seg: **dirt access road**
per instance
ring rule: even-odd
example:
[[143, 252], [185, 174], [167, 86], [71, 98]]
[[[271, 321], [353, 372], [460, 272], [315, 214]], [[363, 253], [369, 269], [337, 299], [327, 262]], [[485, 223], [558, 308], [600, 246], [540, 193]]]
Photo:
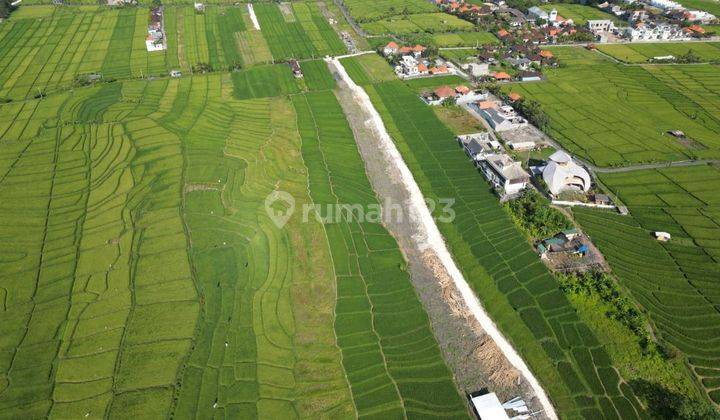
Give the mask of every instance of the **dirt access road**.
[[[430, 318], [431, 325], [461, 393], [470, 392], [486, 387], [495, 392], [502, 401], [518, 396], [524, 398], [532, 412], [540, 412], [539, 418], [556, 418], [554, 411], [543, 391], [543, 401], [539, 398], [527, 378], [535, 379], [525, 365], [523, 371], [509, 361], [508, 356], [520, 358], [513, 350], [509, 356], [505, 347], [501, 348], [480, 322], [461, 292], [443, 260], [432, 246], [428, 246], [428, 233], [423, 221], [416, 217], [390, 217], [385, 220], [385, 225], [397, 241], [406, 258], [412, 282]], [[412, 208], [413, 193], [403, 178], [397, 162], [387, 150], [386, 140], [377, 128], [376, 121], [353, 89], [341, 77], [337, 77], [339, 87], [336, 94], [347, 117], [364, 161], [367, 175], [380, 202], [402, 203], [405, 214]], [[344, 69], [339, 71], [337, 60], [329, 63], [332, 74], [344, 73]]]

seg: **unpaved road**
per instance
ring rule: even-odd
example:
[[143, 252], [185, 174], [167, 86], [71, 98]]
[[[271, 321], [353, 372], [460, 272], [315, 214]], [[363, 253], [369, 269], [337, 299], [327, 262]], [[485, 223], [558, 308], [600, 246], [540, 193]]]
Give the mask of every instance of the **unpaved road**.
[[[488, 331], [468, 304], [466, 295], [458, 289], [456, 280], [447, 269], [447, 263], [439, 255], [428, 238], [426, 222], [419, 218], [392, 218], [385, 219], [385, 225], [398, 242], [408, 262], [408, 270], [416, 290], [430, 318], [431, 324], [447, 362], [454, 375], [461, 392], [470, 392], [486, 387], [497, 393], [502, 401], [520, 395], [529, 405], [531, 411], [547, 410], [538, 417], [556, 418], [553, 408], [541, 388], [542, 397], [538, 398], [536, 391], [540, 386], [522, 361], [519, 369], [516, 362], [520, 359], [516, 352], [498, 346], [495, 336]], [[379, 132], [376, 121], [353, 89], [344, 81], [339, 79], [336, 94], [347, 117], [364, 160], [367, 174], [373, 188], [382, 203], [402, 203], [403, 209], [413, 208], [413, 198], [417, 193], [405, 181], [399, 163], [387, 149], [386, 138]], [[333, 73], [337, 72], [337, 66], [341, 67], [337, 61], [331, 61], [329, 65]], [[528, 379], [532, 380], [538, 388], [532, 386]]]

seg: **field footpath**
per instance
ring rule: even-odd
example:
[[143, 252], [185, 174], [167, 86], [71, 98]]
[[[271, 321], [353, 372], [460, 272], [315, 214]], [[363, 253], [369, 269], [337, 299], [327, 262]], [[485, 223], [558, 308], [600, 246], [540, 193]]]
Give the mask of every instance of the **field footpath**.
[[546, 416], [551, 419], [558, 419], [557, 415], [546, 393], [517, 351], [512, 346], [485, 311], [454, 261], [434, 220], [426, 204], [420, 189], [389, 134], [379, 114], [372, 104], [366, 92], [351, 79], [337, 58], [326, 59], [347, 86], [352, 92], [354, 99], [369, 117], [366, 123], [374, 130], [380, 141], [379, 149], [385, 161], [391, 165], [388, 169], [394, 172], [399, 183], [395, 188], [400, 187], [404, 189], [408, 197], [406, 201], [408, 213], [414, 214], [416, 227], [420, 230], [411, 239], [414, 248], [422, 253], [429, 253], [436, 258], [441, 268], [451, 280], [460, 295], [458, 302], [469, 311], [469, 315], [480, 325], [511, 365], [518, 370], [534, 393]]

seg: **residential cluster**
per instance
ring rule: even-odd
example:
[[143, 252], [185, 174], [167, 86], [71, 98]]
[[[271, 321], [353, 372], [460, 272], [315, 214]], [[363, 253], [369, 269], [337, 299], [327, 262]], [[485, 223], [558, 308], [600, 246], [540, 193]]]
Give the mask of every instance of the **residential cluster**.
[[400, 79], [409, 79], [423, 77], [456, 74], [455, 70], [444, 60], [440, 58], [431, 59], [425, 55], [427, 48], [419, 44], [412, 46], [400, 46], [396, 42], [392, 41], [382, 48], [382, 53], [394, 66], [394, 70]]
[[[609, 13], [608, 19], [590, 20], [580, 26], [570, 18], [560, 15], [556, 9], [534, 6], [529, 8], [526, 13], [506, 6], [504, 0], [497, 0], [492, 3], [485, 3], [481, 6], [468, 3], [464, 0], [432, 0], [441, 10], [477, 24], [486, 16], [492, 15], [500, 24], [495, 33], [505, 44], [547, 44], [577, 41], [619, 41], [685, 40], [695, 37], [706, 37], [706, 30], [700, 25], [718, 22], [717, 17], [705, 11], [687, 9], [679, 3], [669, 0], [622, 0], [619, 4], [609, 1], [596, 5], [599, 9]], [[625, 21], [628, 25], [619, 25], [620, 21]]]
[[556, 67], [559, 63], [551, 51], [542, 49], [536, 45], [526, 45], [522, 44], [506, 46], [507, 45], [488, 44], [478, 48], [476, 55], [460, 64], [460, 68], [479, 81], [494, 81], [499, 82], [522, 81], [526, 82], [533, 81], [543, 80], [542, 69], [548, 67]]
[[145, 42], [147, 51], [151, 52], [154, 51], [161, 51], [166, 49], [163, 25], [163, 7], [161, 6], [151, 8], [150, 13], [150, 22], [148, 28], [148, 34]]
[[426, 92], [421, 95], [422, 100], [429, 105], [440, 105], [449, 101], [459, 105], [468, 104], [486, 99], [487, 97], [487, 93], [480, 90], [472, 89], [464, 85], [459, 85], [454, 88], [446, 85], [438, 87], [430, 92]]

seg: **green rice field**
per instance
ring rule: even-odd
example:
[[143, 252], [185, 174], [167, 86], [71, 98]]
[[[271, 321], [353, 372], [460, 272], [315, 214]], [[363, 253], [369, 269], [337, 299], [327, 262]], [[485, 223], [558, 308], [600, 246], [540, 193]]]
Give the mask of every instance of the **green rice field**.
[[0, 26], [0, 98], [16, 100], [38, 96], [73, 87], [77, 75], [101, 74], [105, 79], [119, 79], [167, 76], [171, 70], [180, 70], [186, 74], [199, 64], [207, 64], [215, 71], [224, 71], [293, 58], [321, 57], [345, 52], [345, 46], [314, 3], [294, 3], [291, 9], [296, 22], [289, 24], [276, 21], [283, 18], [276, 4], [257, 5], [256, 9], [262, 24], [262, 31], [252, 29], [245, 5], [216, 7], [207, 7], [204, 13], [197, 13], [193, 7], [164, 7], [164, 16], [167, 50], [147, 52], [145, 44], [148, 21], [148, 8], [112, 8], [97, 6], [77, 6], [64, 8], [51, 6], [23, 6], [12, 18]]
[[690, 9], [696, 9], [706, 11], [716, 16], [720, 16], [720, 2], [713, 0], [687, 0], [682, 4], [686, 7]]
[[693, 43], [666, 43], [648, 44], [644, 43], [638, 44], [601, 44], [597, 45], [598, 50], [611, 56], [619, 60], [629, 63], [645, 63], [655, 57], [673, 56], [678, 57], [682, 56], [691, 51], [703, 61], [707, 62], [720, 60], [720, 43], [714, 42], [697, 42]]
[[383, 58], [376, 54], [365, 54], [359, 56], [349, 57], [341, 59], [342, 64], [352, 79], [358, 84], [363, 85], [383, 81], [395, 80], [397, 77], [390, 66]]
[[525, 358], [560, 412], [570, 417], [577, 416], [596, 418], [605, 413], [623, 418], [632, 418], [645, 415], [630, 387], [619, 376], [607, 354], [591, 329], [581, 321], [551, 275], [515, 226], [506, 212], [458, 147], [453, 134], [417, 96], [414, 91], [399, 81], [365, 86], [425, 196], [433, 198], [452, 197], [456, 199], [453, 208], [457, 215], [453, 222], [438, 225], [464, 274], [495, 321]]
[[[720, 293], [717, 280], [720, 276], [720, 201], [717, 192], [720, 187], [720, 170], [709, 166], [695, 166], [602, 175], [602, 181], [627, 204], [632, 216], [621, 216], [584, 210], [575, 210], [577, 219], [590, 234], [612, 266], [622, 285], [628, 288], [634, 297], [647, 312], [660, 339], [678, 351], [691, 367], [699, 383], [713, 401], [720, 402], [720, 372], [717, 368], [720, 357], [720, 344], [717, 339], [720, 316], [716, 310]], [[656, 241], [652, 235], [656, 231], [665, 231], [673, 236], [667, 244]]]
[[432, 35], [432, 41], [439, 47], [460, 47], [467, 46], [474, 47], [486, 44], [495, 44], [500, 42], [495, 36], [495, 35], [489, 32], [460, 32], [454, 33], [436, 34]]
[[[370, 34], [387, 34], [389, 33], [402, 35], [407, 34], [432, 33], [441, 32], [464, 31], [472, 30], [474, 25], [455, 16], [443, 13], [416, 13], [405, 16], [395, 16], [380, 20], [361, 24], [361, 27]], [[470, 38], [468, 42], [474, 42]]]
[[286, 95], [300, 89], [266, 90], [257, 75], [289, 70], [284, 63], [238, 79], [242, 72], [149, 81], [122, 81], [1, 105], [0, 222], [0, 317], [0, 417], [187, 417], [266, 418], [289, 417], [464, 417], [468, 410], [441, 355], [427, 317], [403, 268], [404, 260], [393, 238], [378, 224], [302, 222], [302, 211], [295, 212], [284, 227], [278, 227], [266, 213], [265, 198], [277, 189], [291, 194], [297, 207], [310, 203], [376, 202], [347, 122], [331, 90], [334, 82], [321, 61], [306, 66], [308, 94]]
[[[564, 47], [552, 49], [565, 66], [546, 71], [547, 82], [515, 85], [507, 88], [539, 102], [550, 119], [549, 133], [571, 152], [600, 166], [705, 158], [712, 159], [720, 157], [720, 115], [717, 111], [720, 104], [720, 82], [715, 65], [701, 65], [629, 66], [614, 63], [585, 49]], [[669, 130], [681, 130], [691, 140], [683, 143], [665, 133]]]
[[301, 58], [322, 57], [326, 55], [336, 55], [345, 52], [344, 45], [322, 15], [316, 5], [312, 4], [312, 8], [308, 3], [293, 3], [292, 10], [293, 14], [292, 21], [288, 22], [276, 3], [256, 4], [254, 9], [260, 24], [261, 31], [272, 53], [273, 57], [277, 60], [293, 58], [299, 59]]
[[407, 12], [407, 14], [424, 13], [439, 13], [439, 9], [431, 3], [423, 0], [381, 0], [369, 2], [365, 0], [344, 0], [343, 2], [350, 12], [352, 16], [356, 21], [361, 23], [370, 22], [387, 18], [389, 16], [399, 15]]

